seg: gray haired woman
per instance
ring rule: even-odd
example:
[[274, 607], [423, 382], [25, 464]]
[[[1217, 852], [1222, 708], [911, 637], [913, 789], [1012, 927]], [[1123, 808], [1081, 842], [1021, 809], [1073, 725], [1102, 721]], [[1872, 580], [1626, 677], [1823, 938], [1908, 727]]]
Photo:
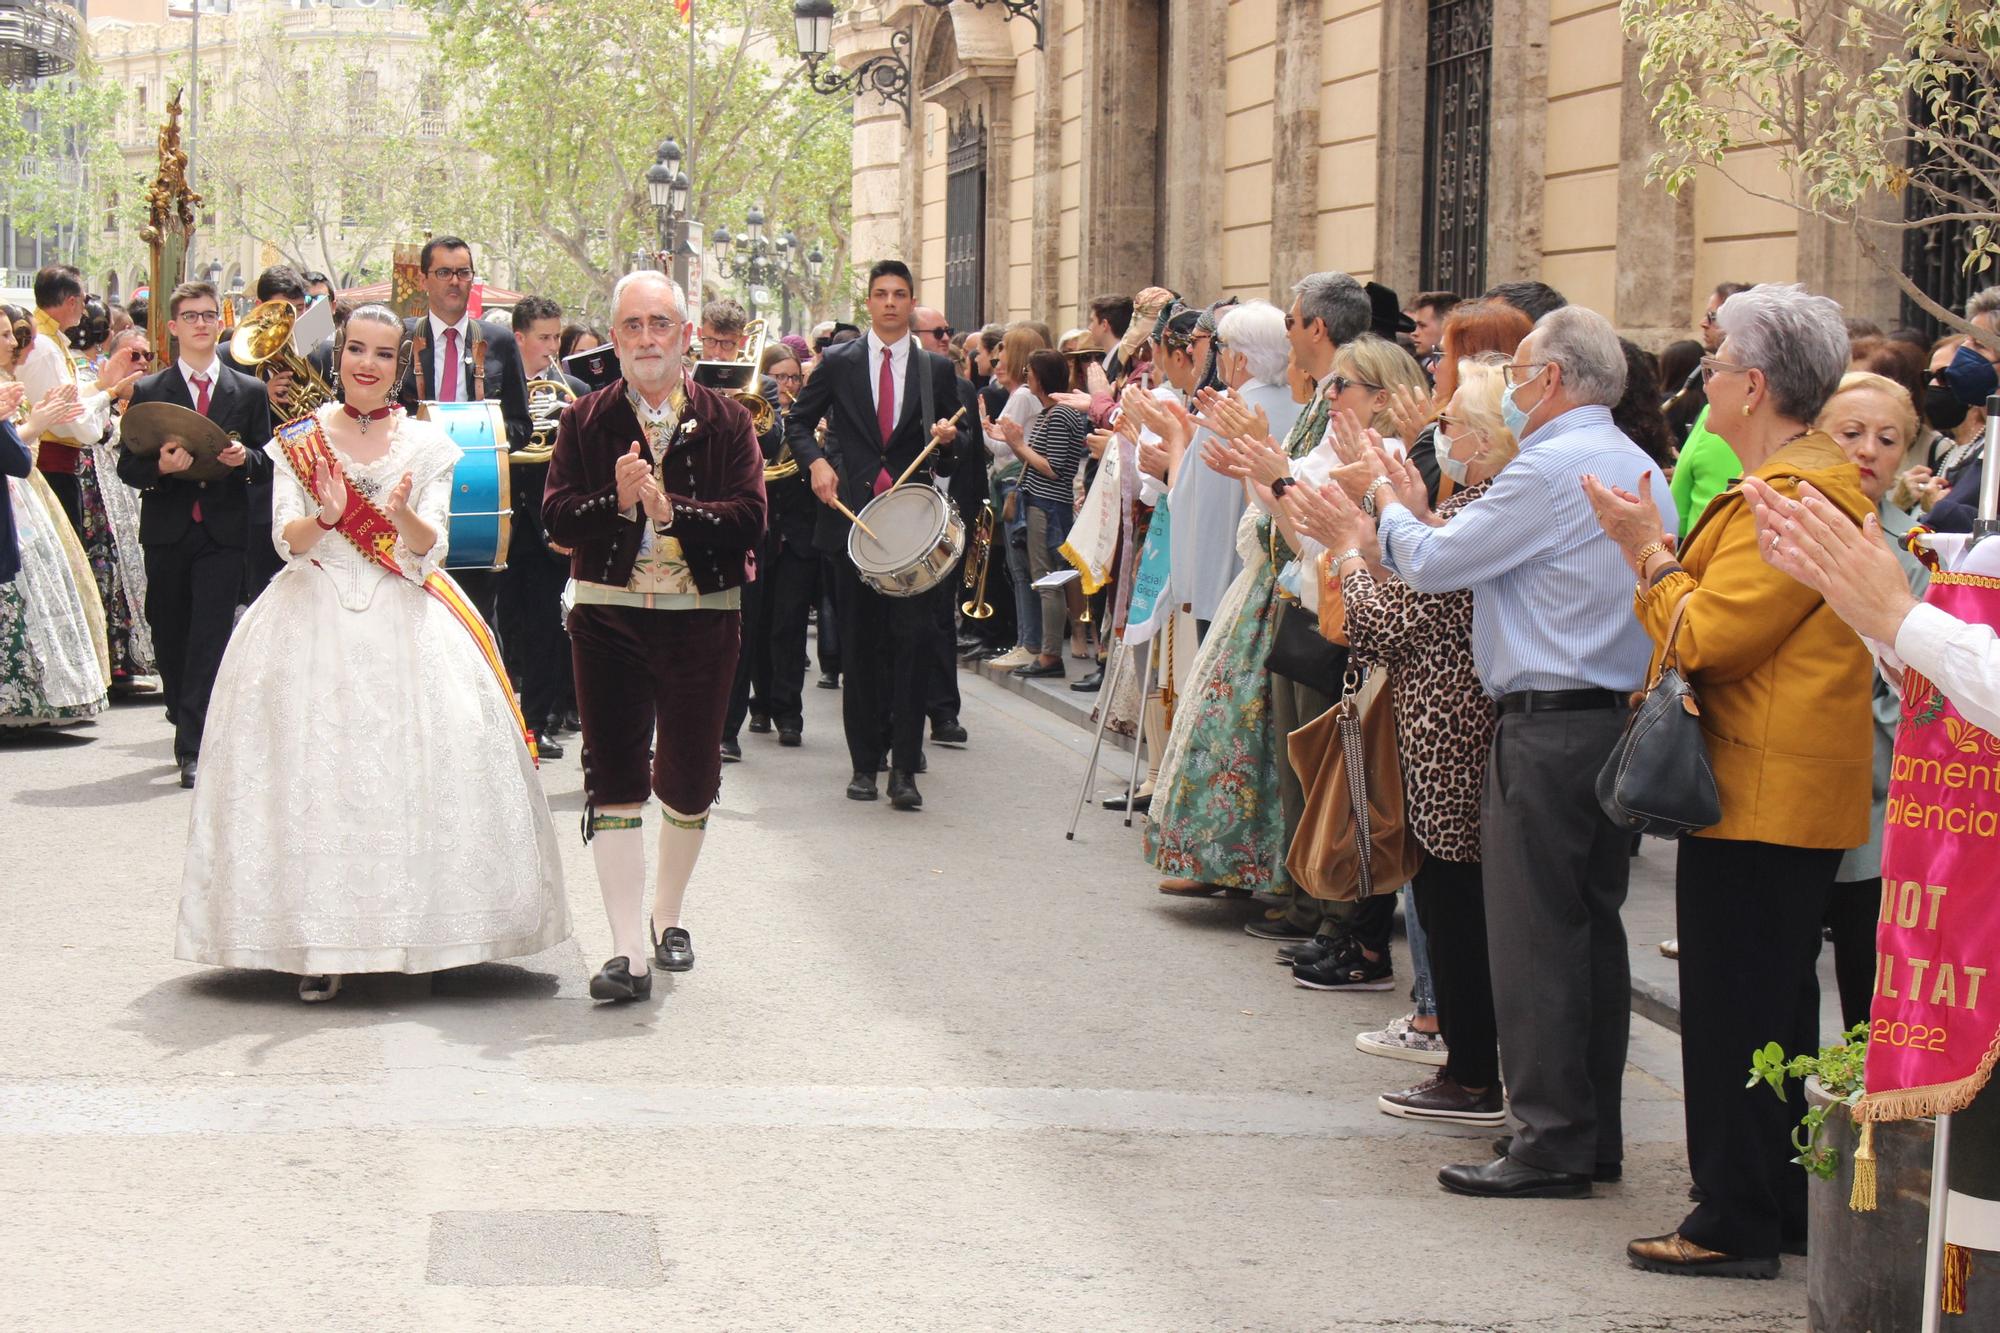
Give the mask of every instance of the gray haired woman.
[[[1775, 1040], [1790, 1052], [1817, 1047], [1817, 989], [1811, 977], [1841, 853], [1868, 840], [1872, 757], [1869, 654], [1816, 591], [1774, 570], [1760, 555], [1754, 519], [1740, 481], [1710, 501], [1675, 550], [1669, 550], [1653, 503], [1584, 479], [1597, 517], [1638, 575], [1635, 607], [1661, 661], [1678, 615], [1672, 652], [1701, 702], [1701, 726], [1720, 796], [1721, 820], [1680, 843], [1676, 882], [1688, 1152], [1698, 1203], [1673, 1233], [1632, 1241], [1627, 1256], [1640, 1269], [1692, 1275], [1770, 1277], [1778, 1273], [1780, 1252], [1805, 1240], [1805, 1177], [1791, 1162], [1790, 1128], [1806, 1109], [1743, 1085], [1747, 1053]], [[1723, 342], [1700, 362], [1710, 405], [1708, 426], [1733, 448], [1744, 471], [1789, 500], [1808, 482], [1858, 526], [1874, 506], [1838, 442], [1813, 425], [1847, 369], [1848, 344], [1839, 305], [1796, 286], [1762, 285], [1728, 297], [1716, 315]]]

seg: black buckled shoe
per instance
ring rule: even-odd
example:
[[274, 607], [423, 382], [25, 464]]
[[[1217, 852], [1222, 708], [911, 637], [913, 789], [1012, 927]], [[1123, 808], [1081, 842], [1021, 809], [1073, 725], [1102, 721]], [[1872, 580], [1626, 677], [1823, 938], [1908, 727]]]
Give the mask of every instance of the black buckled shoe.
[[608, 960], [590, 982], [589, 991], [594, 1000], [620, 1002], [650, 998], [652, 986], [652, 972], [634, 976], [631, 972], [628, 958], [622, 955]]
[[899, 769], [891, 769], [887, 792], [891, 804], [896, 810], [915, 811], [922, 807], [922, 798], [910, 773]]
[[659, 934], [654, 947], [654, 960], [661, 969], [670, 972], [687, 972], [694, 966], [695, 957], [689, 932], [682, 927], [670, 927]]
[[873, 801], [879, 798], [875, 771], [854, 771], [846, 790], [847, 799], [858, 801]]

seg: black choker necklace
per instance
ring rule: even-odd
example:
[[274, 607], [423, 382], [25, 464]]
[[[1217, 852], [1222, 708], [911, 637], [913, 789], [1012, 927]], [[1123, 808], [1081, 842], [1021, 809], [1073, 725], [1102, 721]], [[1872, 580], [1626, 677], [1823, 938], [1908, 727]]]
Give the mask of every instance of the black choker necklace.
[[366, 434], [371, 423], [389, 416], [396, 408], [397, 404], [388, 404], [376, 409], [365, 412], [358, 410], [349, 404], [342, 403], [342, 411], [358, 422], [361, 433]]

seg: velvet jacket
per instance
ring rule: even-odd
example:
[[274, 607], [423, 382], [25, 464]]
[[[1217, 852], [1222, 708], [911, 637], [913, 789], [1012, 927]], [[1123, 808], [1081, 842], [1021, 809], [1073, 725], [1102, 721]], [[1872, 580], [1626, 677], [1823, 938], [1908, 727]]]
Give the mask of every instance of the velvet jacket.
[[[674, 510], [670, 523], [655, 530], [680, 542], [692, 579], [703, 594], [739, 586], [755, 578], [755, 551], [765, 531], [764, 457], [743, 406], [705, 387], [689, 383], [680, 423], [667, 449], [663, 485]], [[622, 588], [628, 583], [640, 549], [645, 513], [635, 522], [618, 511], [615, 463], [636, 443], [658, 474], [658, 463], [620, 380], [578, 399], [562, 416], [542, 501], [542, 521], [551, 540], [572, 549], [571, 575], [579, 580]]]

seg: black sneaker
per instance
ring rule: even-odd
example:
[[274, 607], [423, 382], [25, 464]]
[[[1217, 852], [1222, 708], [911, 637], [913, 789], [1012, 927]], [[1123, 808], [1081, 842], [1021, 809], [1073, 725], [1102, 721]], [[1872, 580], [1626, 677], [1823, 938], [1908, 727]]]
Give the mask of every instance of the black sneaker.
[[1283, 944], [1277, 949], [1277, 961], [1280, 965], [1313, 964], [1341, 949], [1349, 937], [1321, 934], [1306, 940]]
[[1345, 949], [1329, 955], [1310, 965], [1294, 964], [1293, 974], [1297, 984], [1310, 989], [1329, 991], [1387, 991], [1395, 986], [1391, 956], [1386, 951], [1377, 959], [1368, 959], [1359, 945], [1350, 939]]
[[1497, 1126], [1505, 1123], [1505, 1108], [1500, 1090], [1496, 1085], [1479, 1094], [1472, 1093], [1441, 1072], [1417, 1086], [1402, 1091], [1382, 1095], [1378, 1099], [1378, 1108], [1391, 1116], [1479, 1126]]
[[1244, 927], [1245, 932], [1255, 938], [1285, 942], [1305, 942], [1314, 938], [1315, 928], [1295, 925], [1281, 915], [1276, 919], [1260, 919], [1247, 922]]

